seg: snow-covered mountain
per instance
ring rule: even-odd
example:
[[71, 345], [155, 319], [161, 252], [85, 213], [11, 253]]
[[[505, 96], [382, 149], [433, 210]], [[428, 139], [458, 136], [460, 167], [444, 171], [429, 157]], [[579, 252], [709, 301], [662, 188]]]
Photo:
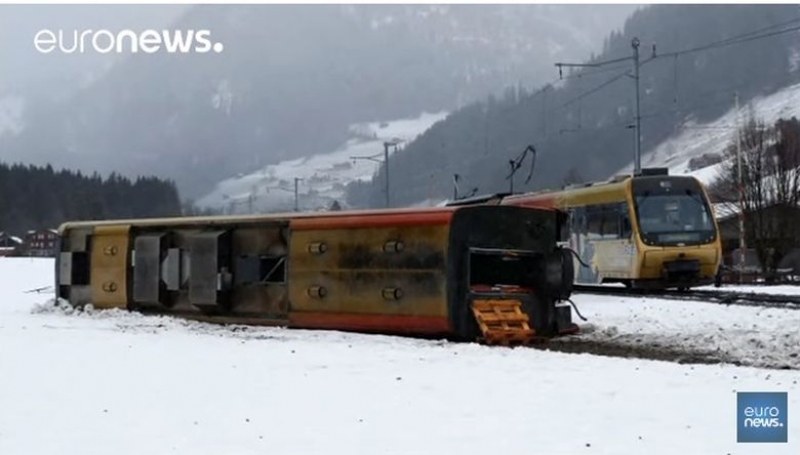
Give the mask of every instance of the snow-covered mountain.
[[[298, 184], [298, 205], [300, 210], [316, 210], [329, 208], [335, 201], [344, 206], [346, 185], [352, 181], [372, 179], [383, 160], [383, 142], [399, 140], [398, 148], [402, 151], [402, 144], [410, 141], [446, 116], [446, 112], [424, 113], [417, 117], [387, 122], [374, 122], [350, 125], [350, 140], [330, 153], [321, 153], [308, 157], [283, 161], [277, 164], [266, 166], [254, 173], [244, 174], [219, 182], [211, 192], [196, 201], [197, 206], [223, 211], [227, 213], [265, 213], [292, 210], [294, 205], [294, 178], [302, 179]], [[390, 160], [395, 147], [389, 147]]]
[[[314, 210], [328, 208], [335, 201], [344, 204], [346, 184], [358, 180], [372, 180], [380, 163], [367, 160], [351, 160], [351, 156], [372, 156], [378, 161], [382, 160], [382, 142], [396, 137], [408, 142], [445, 117], [445, 113], [424, 114], [416, 118], [385, 122], [375, 122], [352, 125], [350, 129], [351, 138], [335, 151], [267, 166], [256, 172], [225, 180], [217, 184], [213, 191], [198, 200], [197, 205], [231, 213], [272, 212], [292, 209], [294, 204], [293, 187], [295, 177], [303, 179], [299, 184], [299, 204], [301, 210]], [[750, 103], [741, 105], [738, 112], [732, 109], [711, 122], [701, 123], [688, 119], [675, 134], [643, 155], [641, 167], [666, 167], [672, 175], [692, 175], [708, 185], [717, 178], [724, 163], [724, 151], [731, 143], [737, 124], [743, 124], [751, 114], [770, 125], [781, 118], [800, 117], [800, 84], [795, 84], [771, 94], [753, 99]], [[631, 173], [631, 163], [614, 174]], [[436, 201], [419, 201], [431, 204]]]
[[[673, 175], [691, 174], [708, 185], [716, 179], [723, 164], [725, 150], [733, 141], [737, 125], [743, 125], [751, 115], [769, 125], [782, 118], [800, 117], [800, 84], [796, 84], [784, 88], [769, 95], [754, 98], [750, 103], [740, 106], [739, 111], [734, 108], [711, 122], [700, 123], [690, 120], [686, 121], [676, 133], [646, 153], [642, 157], [642, 167], [666, 167]], [[630, 173], [634, 165], [630, 164], [618, 172], [618, 174]]]

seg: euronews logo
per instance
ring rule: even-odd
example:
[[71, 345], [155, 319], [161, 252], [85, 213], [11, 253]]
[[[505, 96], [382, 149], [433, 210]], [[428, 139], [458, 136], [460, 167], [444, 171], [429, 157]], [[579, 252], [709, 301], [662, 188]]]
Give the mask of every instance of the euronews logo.
[[737, 442], [788, 442], [788, 423], [787, 392], [738, 392], [737, 397]]
[[139, 53], [152, 54], [160, 52], [185, 54], [192, 53], [202, 54], [210, 52], [221, 53], [225, 46], [220, 42], [212, 42], [210, 31], [206, 29], [194, 30], [157, 30], [149, 29], [138, 32], [127, 29], [114, 32], [105, 29], [95, 30], [70, 30], [72, 31], [41, 29], [34, 35], [33, 44], [37, 51], [44, 54], [58, 52], [66, 54], [95, 52], [100, 54], [117, 53]]

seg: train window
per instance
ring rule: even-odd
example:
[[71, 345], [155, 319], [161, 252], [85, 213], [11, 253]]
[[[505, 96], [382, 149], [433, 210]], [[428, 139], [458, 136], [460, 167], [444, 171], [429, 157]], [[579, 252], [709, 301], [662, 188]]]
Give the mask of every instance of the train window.
[[709, 210], [702, 196], [687, 189], [684, 194], [679, 193], [671, 194], [650, 194], [646, 192], [637, 196], [639, 222], [645, 241], [656, 244], [667, 244], [683, 242], [703, 242], [714, 238], [714, 229]]
[[603, 239], [616, 239], [620, 237], [620, 218], [618, 208], [614, 205], [608, 205], [603, 208]]
[[586, 229], [585, 220], [585, 214], [586, 210], [585, 207], [576, 207], [570, 210], [570, 233], [575, 234], [585, 235], [585, 227]]
[[603, 238], [603, 212], [602, 207], [589, 207], [586, 209], [587, 229], [587, 234], [588, 238]]
[[627, 206], [623, 203], [617, 204], [610, 204], [588, 207], [585, 210], [587, 221], [587, 233], [589, 238], [609, 240], [630, 237], [631, 229]]
[[632, 234], [632, 227], [631, 223], [627, 204], [622, 203], [620, 207], [620, 228], [621, 238], [625, 239], [629, 239]]

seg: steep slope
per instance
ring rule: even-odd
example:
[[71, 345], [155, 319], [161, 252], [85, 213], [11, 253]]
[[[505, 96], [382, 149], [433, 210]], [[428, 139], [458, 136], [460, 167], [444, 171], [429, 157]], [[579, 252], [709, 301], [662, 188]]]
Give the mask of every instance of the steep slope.
[[[720, 43], [738, 36], [758, 36], [758, 31], [779, 31], [800, 25], [800, 9], [795, 5], [655, 5], [636, 11], [626, 23], [622, 31], [609, 34], [603, 54], [588, 63], [622, 58], [617, 64], [564, 73], [564, 78], [535, 92], [512, 90], [500, 97], [469, 105], [453, 113], [410, 145], [396, 163], [392, 174], [403, 181], [403, 192], [397, 195], [400, 202], [410, 203], [427, 198], [428, 181], [435, 180], [435, 196], [447, 196], [451, 191], [450, 176], [457, 172], [470, 187], [475, 186], [485, 193], [508, 190], [509, 161], [530, 144], [538, 150], [535, 174], [531, 184], [516, 190], [561, 186], [565, 183], [603, 179], [630, 163], [633, 152], [634, 84], [631, 75], [631, 42], [634, 37], [640, 38], [642, 61], [641, 77], [642, 147], [647, 152], [675, 133], [677, 127], [689, 121], [708, 122], [725, 113], [732, 105], [735, 91], [739, 92], [742, 103], [800, 81], [797, 58], [800, 41], [797, 32], [776, 34], [762, 39], [744, 40], [732, 46], [713, 46], [672, 57], [671, 52], [692, 49], [711, 43]], [[349, 195], [351, 200], [368, 200], [373, 206], [380, 201], [380, 188], [353, 185]], [[656, 58], [652, 57], [652, 45], [657, 45]], [[567, 56], [553, 60], [569, 61]]]
[[[725, 151], [733, 142], [737, 125], [743, 125], [750, 115], [768, 125], [773, 125], [777, 120], [800, 116], [800, 84], [795, 84], [768, 95], [756, 97], [737, 111], [733, 108], [713, 121], [702, 123], [691, 121], [681, 126], [678, 132], [656, 146], [642, 158], [642, 167], [667, 167], [672, 174], [690, 174], [709, 184], [719, 177], [718, 172]], [[629, 173], [632, 168], [632, 163], [619, 171], [619, 173]]]

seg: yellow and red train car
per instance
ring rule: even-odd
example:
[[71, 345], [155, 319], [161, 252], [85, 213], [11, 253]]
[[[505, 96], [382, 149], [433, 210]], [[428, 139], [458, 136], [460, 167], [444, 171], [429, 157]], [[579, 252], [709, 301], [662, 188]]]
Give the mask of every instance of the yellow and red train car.
[[401, 334], [471, 340], [481, 337], [499, 320], [516, 321], [507, 332], [509, 339], [551, 335], [574, 331], [569, 306], [558, 302], [569, 295], [572, 283], [572, 263], [556, 244], [562, 216], [558, 211], [507, 206], [476, 206], [427, 209], [130, 220], [65, 223], [60, 229], [62, 240], [57, 262], [57, 295], [75, 306], [91, 304], [97, 308], [122, 308], [183, 316], [211, 321]]
[[605, 182], [569, 187], [559, 191], [548, 191], [507, 196], [499, 200], [500, 204], [527, 207], [557, 208], [568, 213], [569, 245], [589, 267], [579, 267], [575, 282], [583, 284], [611, 283], [615, 282], [638, 288], [686, 288], [713, 282], [721, 260], [721, 240], [706, 192], [701, 183], [690, 176], [670, 176], [662, 172], [654, 172], [650, 175], [624, 176]]

